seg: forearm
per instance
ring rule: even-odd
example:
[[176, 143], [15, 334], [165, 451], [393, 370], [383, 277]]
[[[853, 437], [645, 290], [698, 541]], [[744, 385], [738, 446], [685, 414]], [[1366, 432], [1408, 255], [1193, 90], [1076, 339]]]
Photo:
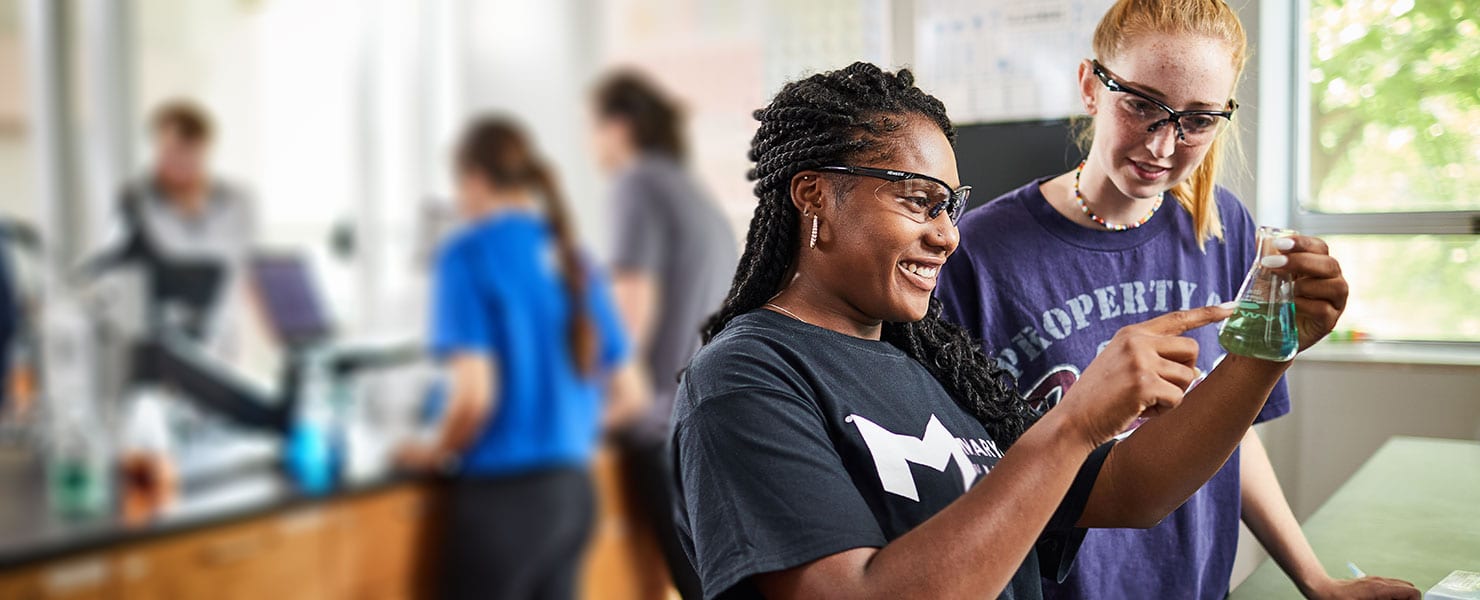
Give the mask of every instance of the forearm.
[[1306, 596], [1311, 596], [1317, 586], [1329, 577], [1303, 533], [1286, 499], [1257, 432], [1251, 429], [1243, 440], [1240, 463], [1242, 519], [1272, 558]]
[[1251, 425], [1288, 364], [1257, 360], [1230, 354], [1198, 385], [1189, 392], [1179, 407], [1147, 422], [1112, 451], [1092, 495], [1083, 525], [1098, 527], [1150, 527], [1180, 506], [1224, 465]]
[[472, 445], [482, 428], [491, 407], [485, 402], [480, 404], [476, 399], [451, 397], [440, 429], [433, 443], [433, 448], [439, 456], [450, 456], [459, 454]]
[[636, 420], [649, 409], [652, 403], [652, 390], [646, 370], [636, 361], [629, 361], [614, 373], [608, 386], [608, 402], [602, 417], [602, 426], [605, 431], [622, 427]]
[[633, 270], [622, 270], [617, 272], [613, 280], [613, 295], [623, 324], [631, 340], [634, 356], [645, 357], [653, 336], [655, 307], [658, 302], [657, 288], [654, 277], [645, 271]]
[[990, 475], [945, 509], [881, 549], [850, 551], [848, 561], [836, 561], [824, 569], [806, 569], [760, 580], [767, 596], [785, 598], [824, 596], [842, 598], [928, 598], [995, 597], [1007, 586], [1059, 505], [1093, 446], [1079, 436], [1067, 433], [1063, 422], [1051, 413], [1021, 437], [991, 471]]
[[473, 444], [489, 416], [495, 409], [494, 401], [495, 369], [490, 358], [484, 356], [471, 354], [454, 357], [449, 364], [449, 382], [446, 407], [440, 430], [432, 447], [439, 456], [457, 455]]

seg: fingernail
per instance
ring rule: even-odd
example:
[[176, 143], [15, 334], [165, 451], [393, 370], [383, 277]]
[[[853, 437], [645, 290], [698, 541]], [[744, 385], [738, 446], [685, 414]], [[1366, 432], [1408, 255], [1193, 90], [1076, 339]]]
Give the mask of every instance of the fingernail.
[[1290, 238], [1280, 238], [1273, 241], [1273, 246], [1280, 251], [1284, 251], [1292, 249], [1294, 247], [1295, 243], [1294, 239]]
[[1232, 310], [1238, 306], [1238, 301], [1229, 301], [1217, 305], [1218, 308], [1228, 310]]
[[1288, 257], [1281, 255], [1276, 255], [1272, 256], [1268, 256], [1260, 260], [1260, 265], [1266, 268], [1277, 268], [1285, 266], [1288, 262]]

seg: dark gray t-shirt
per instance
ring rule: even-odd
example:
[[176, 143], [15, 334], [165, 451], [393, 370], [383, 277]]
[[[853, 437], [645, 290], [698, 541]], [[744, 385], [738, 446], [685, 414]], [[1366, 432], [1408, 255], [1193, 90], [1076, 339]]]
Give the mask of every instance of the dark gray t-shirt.
[[658, 306], [654, 307], [653, 328], [645, 358], [654, 394], [652, 409], [635, 429], [635, 434], [654, 442], [666, 440], [678, 374], [700, 345], [699, 327], [720, 305], [732, 279], [738, 258], [735, 240], [729, 225], [715, 202], [682, 166], [664, 156], [646, 155], [619, 177], [615, 184], [613, 271], [638, 271], [654, 277], [658, 290]]
[[[738, 317], [692, 360], [676, 398], [673, 444], [677, 469], [680, 541], [700, 576], [705, 598], [760, 598], [751, 576], [792, 568], [851, 548], [884, 546], [942, 510], [991, 472], [1003, 453], [980, 423], [957, 404], [923, 366], [889, 343], [856, 338], [806, 324], [764, 309]], [[1072, 561], [1085, 530], [1075, 528], [1109, 448], [1110, 443], [1096, 450], [1084, 464], [1066, 496], [1041, 498], [1059, 508], [1000, 597], [1022, 599], [1041, 598], [1041, 574], [1061, 578]], [[956, 563], [941, 568], [973, 568]]]

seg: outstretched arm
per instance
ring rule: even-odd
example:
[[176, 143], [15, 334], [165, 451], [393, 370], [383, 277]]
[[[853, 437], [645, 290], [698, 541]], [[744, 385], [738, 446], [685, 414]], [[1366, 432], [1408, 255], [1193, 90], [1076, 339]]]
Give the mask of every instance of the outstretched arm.
[[446, 407], [438, 434], [431, 442], [408, 442], [396, 449], [395, 462], [401, 467], [416, 471], [436, 471], [473, 444], [490, 416], [497, 408], [494, 400], [497, 368], [490, 357], [482, 353], [464, 352], [453, 355], [447, 362], [449, 381]]
[[1182, 400], [1182, 390], [1192, 381], [1196, 342], [1180, 336], [1181, 332], [1226, 318], [1230, 311], [1217, 306], [1173, 313], [1122, 330], [1105, 355], [1135, 357], [1117, 362], [1117, 367], [1086, 375], [1074, 389], [1097, 390], [1095, 395], [1072, 396], [1026, 431], [985, 478], [955, 502], [883, 548], [859, 548], [837, 553], [798, 567], [754, 576], [756, 583], [768, 598], [947, 598], [996, 596], [1005, 588], [1044, 531], [1090, 453], [1141, 414], [1168, 411]]
[[[1151, 527], [1182, 504], [1223, 465], [1244, 436], [1270, 392], [1290, 363], [1279, 363], [1230, 354], [1198, 385], [1190, 391], [1177, 409], [1145, 423], [1110, 453], [1080, 524], [1089, 527]], [[1296, 313], [1302, 351], [1331, 332], [1345, 306], [1348, 288], [1336, 259], [1329, 256], [1326, 244], [1318, 238], [1299, 236], [1287, 239], [1281, 255], [1265, 258], [1264, 267], [1294, 277]], [[1102, 362], [1098, 360], [1086, 370], [1086, 376]]]

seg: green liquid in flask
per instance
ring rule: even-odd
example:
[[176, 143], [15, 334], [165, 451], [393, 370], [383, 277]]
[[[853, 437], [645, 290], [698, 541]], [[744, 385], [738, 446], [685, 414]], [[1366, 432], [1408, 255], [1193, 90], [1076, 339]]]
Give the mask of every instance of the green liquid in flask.
[[1230, 353], [1273, 361], [1285, 361], [1293, 358], [1298, 349], [1298, 331], [1295, 322], [1295, 306], [1292, 302], [1265, 303], [1241, 301], [1218, 335], [1220, 345]]

